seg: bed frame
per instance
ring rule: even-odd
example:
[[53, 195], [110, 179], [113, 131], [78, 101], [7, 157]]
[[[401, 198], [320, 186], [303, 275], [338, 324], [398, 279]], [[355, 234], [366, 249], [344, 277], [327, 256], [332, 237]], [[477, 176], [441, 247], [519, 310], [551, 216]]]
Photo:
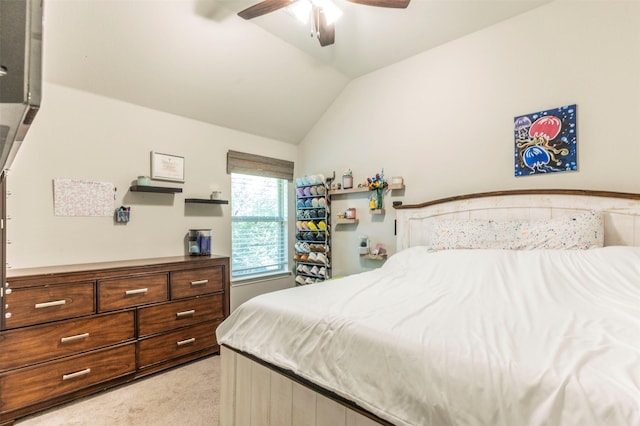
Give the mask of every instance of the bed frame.
[[531, 220], [546, 219], [565, 216], [582, 211], [595, 210], [603, 212], [605, 229], [605, 245], [640, 246], [640, 194], [600, 191], [576, 190], [549, 190], [522, 190], [487, 192], [453, 197], [427, 202], [416, 205], [397, 206], [397, 251], [413, 246], [428, 245], [428, 237], [431, 233], [431, 225], [435, 219], [485, 219], [508, 220]]
[[[544, 190], [521, 190], [486, 192], [446, 198], [414, 205], [396, 206], [397, 224], [397, 251], [417, 245], [427, 245], [433, 219], [450, 218], [471, 219], [526, 220], [546, 219], [588, 210], [596, 210], [604, 212], [605, 245], [640, 246], [640, 194], [601, 191], [548, 189]], [[221, 347], [221, 374], [220, 426], [288, 426], [299, 425], [322, 426], [368, 426], [389, 423], [359, 408], [355, 404], [302, 379], [288, 371], [280, 369], [254, 357], [225, 346]]]

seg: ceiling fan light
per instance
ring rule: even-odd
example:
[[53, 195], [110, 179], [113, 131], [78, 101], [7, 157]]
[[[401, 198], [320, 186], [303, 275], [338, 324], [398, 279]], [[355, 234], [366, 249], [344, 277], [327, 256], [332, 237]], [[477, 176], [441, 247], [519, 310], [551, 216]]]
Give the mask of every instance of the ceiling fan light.
[[310, 2], [306, 0], [301, 0], [295, 2], [287, 8], [302, 24], [306, 24], [308, 22], [311, 12], [312, 6]]

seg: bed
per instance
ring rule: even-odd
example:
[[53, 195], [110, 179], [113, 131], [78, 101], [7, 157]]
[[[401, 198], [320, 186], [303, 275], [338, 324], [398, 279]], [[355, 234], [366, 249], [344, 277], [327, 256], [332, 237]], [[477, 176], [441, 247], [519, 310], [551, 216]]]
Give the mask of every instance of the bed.
[[576, 190], [523, 190], [473, 194], [396, 208], [397, 251], [381, 268], [316, 285], [299, 287], [259, 296], [240, 306], [216, 331], [221, 348], [221, 425], [438, 425], [640, 425], [640, 194]]

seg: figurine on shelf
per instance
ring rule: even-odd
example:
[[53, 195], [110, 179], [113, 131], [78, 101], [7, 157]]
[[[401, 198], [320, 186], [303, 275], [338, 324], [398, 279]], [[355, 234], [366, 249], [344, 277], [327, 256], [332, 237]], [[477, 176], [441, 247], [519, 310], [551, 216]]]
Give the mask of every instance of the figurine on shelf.
[[378, 243], [372, 251], [371, 254], [375, 255], [376, 256], [383, 256], [386, 254], [386, 250], [384, 248], [382, 243]]

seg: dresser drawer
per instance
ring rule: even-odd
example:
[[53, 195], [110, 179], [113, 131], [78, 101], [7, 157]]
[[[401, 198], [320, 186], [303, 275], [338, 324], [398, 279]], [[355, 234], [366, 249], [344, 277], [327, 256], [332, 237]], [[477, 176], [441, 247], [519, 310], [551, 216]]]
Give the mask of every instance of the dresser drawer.
[[0, 391], [2, 410], [7, 411], [30, 405], [86, 387], [131, 373], [135, 372], [135, 344], [131, 343], [113, 348], [100, 350], [83, 355], [63, 359], [59, 361], [43, 364], [36, 367], [15, 370], [0, 376]]
[[105, 280], [98, 281], [98, 312], [102, 312], [169, 300], [168, 299], [168, 281], [167, 274], [154, 274]]
[[63, 321], [58, 323], [31, 327], [18, 330], [11, 330], [0, 333], [0, 371], [71, 355], [130, 340], [135, 338], [134, 310], [122, 312], [95, 316], [80, 319]]
[[144, 339], [138, 341], [138, 367], [141, 368], [210, 347], [215, 346], [217, 342], [215, 334], [215, 330], [221, 321], [212, 321], [181, 329], [161, 335]]
[[215, 292], [223, 290], [224, 286], [224, 271], [221, 265], [216, 267], [211, 267], [172, 272], [170, 276], [171, 299], [183, 298]]
[[223, 293], [195, 298], [170, 302], [138, 309], [138, 331], [140, 336], [152, 334], [194, 324], [212, 320], [223, 318]]
[[5, 328], [13, 328], [71, 318], [94, 313], [95, 309], [94, 294], [95, 296], [93, 281], [80, 283], [56, 285], [48, 285], [40, 287], [18, 288], [6, 293], [5, 322]]

